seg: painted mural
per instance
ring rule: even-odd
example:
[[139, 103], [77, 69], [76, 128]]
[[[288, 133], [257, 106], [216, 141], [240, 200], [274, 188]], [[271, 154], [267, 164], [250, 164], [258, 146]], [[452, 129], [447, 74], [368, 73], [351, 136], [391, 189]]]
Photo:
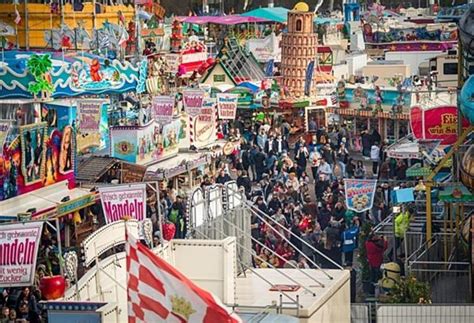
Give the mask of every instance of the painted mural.
[[44, 179], [45, 171], [45, 147], [46, 123], [40, 123], [20, 127], [21, 155], [22, 155], [21, 162], [21, 172], [23, 176], [25, 185], [28, 185], [40, 182]]
[[126, 161], [142, 165], [153, 163], [173, 156], [177, 154], [178, 150], [179, 141], [185, 138], [186, 126], [180, 119], [176, 119], [162, 127], [156, 121], [152, 121], [142, 127], [114, 127], [110, 129], [110, 135], [111, 155], [116, 158], [119, 158]]
[[[52, 68], [48, 75], [52, 88], [52, 98], [67, 97], [91, 94], [104, 94], [121, 93], [136, 89], [139, 78], [139, 69], [128, 62], [122, 63], [117, 60], [112, 60], [86, 53], [72, 53], [52, 52], [47, 54], [51, 59]], [[31, 57], [38, 57], [35, 52], [6, 51], [4, 55], [4, 64], [0, 65], [0, 96], [6, 98], [32, 98], [29, 88], [30, 84], [37, 82], [27, 66]]]
[[68, 125], [58, 128], [58, 121], [57, 114], [51, 113], [50, 116], [56, 116], [56, 119], [52, 117], [46, 122], [23, 126], [12, 136], [12, 140], [6, 143], [0, 156], [0, 200], [5, 200], [61, 181], [68, 180], [70, 188], [74, 186], [75, 148], [74, 132], [72, 127]]

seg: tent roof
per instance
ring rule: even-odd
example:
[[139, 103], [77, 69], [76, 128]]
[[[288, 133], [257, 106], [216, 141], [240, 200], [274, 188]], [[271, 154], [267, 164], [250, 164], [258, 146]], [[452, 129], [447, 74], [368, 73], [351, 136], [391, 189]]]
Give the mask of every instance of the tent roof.
[[[241, 16], [250, 17], [261, 18], [267, 21], [270, 21], [282, 23], [286, 22], [289, 9], [282, 7], [276, 7], [270, 8], [267, 7], [255, 9], [245, 13], [241, 14]], [[339, 20], [331, 18], [325, 17], [321, 17], [315, 16], [314, 21], [318, 24], [323, 24], [327, 23], [334, 24], [340, 22]]]
[[199, 16], [179, 17], [175, 18], [182, 22], [194, 24], [209, 24], [207, 23], [226, 25], [231, 25], [247, 23], [251, 23], [264, 22], [269, 20], [259, 17], [250, 16], [234, 15], [230, 15], [226, 16]]
[[269, 21], [280, 22], [280, 23], [288, 21], [287, 20], [287, 14], [289, 10], [283, 7], [276, 7], [270, 8], [266, 7], [268, 8], [258, 8], [242, 14], [242, 16], [252, 17], [256, 17], [268, 20]]

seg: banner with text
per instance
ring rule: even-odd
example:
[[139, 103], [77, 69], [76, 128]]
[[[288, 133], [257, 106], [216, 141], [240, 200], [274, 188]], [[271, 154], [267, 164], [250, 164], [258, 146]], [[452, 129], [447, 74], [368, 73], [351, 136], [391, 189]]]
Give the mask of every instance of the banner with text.
[[34, 222], [32, 223], [19, 223], [3, 225], [0, 231], [0, 287], [7, 287], [30, 286], [34, 283], [37, 255], [43, 226], [43, 222]]
[[101, 112], [101, 108], [104, 102], [100, 100], [80, 100], [77, 102], [78, 128], [81, 134], [90, 133], [99, 133], [100, 127]]
[[105, 187], [100, 187], [99, 190], [101, 201], [106, 223], [110, 223], [118, 221], [125, 217], [129, 217], [141, 221], [145, 219], [146, 211], [146, 183], [141, 184], [135, 184]]
[[161, 124], [166, 124], [171, 122], [173, 118], [173, 111], [175, 102], [174, 97], [168, 96], [156, 96], [152, 98], [151, 117]]
[[377, 184], [377, 180], [370, 180], [348, 179], [344, 179], [344, 183], [347, 208], [354, 211], [358, 213], [366, 211], [371, 209], [373, 205], [376, 188]]
[[189, 116], [194, 117], [198, 116], [200, 114], [203, 103], [204, 97], [204, 91], [198, 90], [187, 90], [183, 91], [183, 103], [186, 112]]
[[217, 101], [218, 113], [219, 119], [235, 119], [236, 115], [237, 108], [238, 102], [238, 97], [240, 97], [236, 94], [219, 93], [218, 95], [217, 93]]
[[2, 149], [9, 131], [12, 122], [9, 120], [0, 120], [0, 149]]

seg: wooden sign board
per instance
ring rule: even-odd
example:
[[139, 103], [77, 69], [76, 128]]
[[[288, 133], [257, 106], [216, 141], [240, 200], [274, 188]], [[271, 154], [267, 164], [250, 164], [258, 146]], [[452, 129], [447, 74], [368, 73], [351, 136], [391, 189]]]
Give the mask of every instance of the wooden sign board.
[[122, 183], [131, 183], [142, 182], [146, 171], [146, 167], [144, 166], [126, 163], [122, 163]]

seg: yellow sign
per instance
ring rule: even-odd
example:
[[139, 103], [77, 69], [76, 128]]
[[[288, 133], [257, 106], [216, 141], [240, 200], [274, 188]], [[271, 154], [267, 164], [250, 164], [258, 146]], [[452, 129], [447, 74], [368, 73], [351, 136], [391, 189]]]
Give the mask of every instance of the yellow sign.
[[442, 114], [441, 117], [441, 125], [437, 125], [428, 129], [428, 132], [432, 135], [456, 135], [457, 133], [457, 115], [450, 113], [446, 113], [448, 114]]

